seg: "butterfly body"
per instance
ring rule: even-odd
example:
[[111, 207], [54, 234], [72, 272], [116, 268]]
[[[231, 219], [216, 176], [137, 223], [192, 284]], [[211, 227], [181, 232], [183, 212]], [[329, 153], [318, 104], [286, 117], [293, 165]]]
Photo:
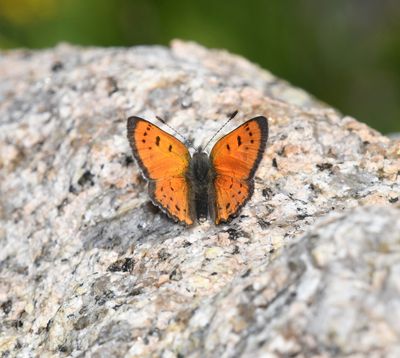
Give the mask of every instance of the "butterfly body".
[[217, 224], [229, 221], [252, 196], [254, 184], [254, 175], [264, 152], [268, 135], [268, 120], [261, 116], [249, 120], [219, 140], [214, 146], [210, 154], [199, 148], [191, 156], [187, 148], [182, 142], [153, 124], [139, 117], [130, 117], [127, 124], [128, 136], [134, 157], [149, 185], [149, 192], [152, 202], [174, 219], [189, 225], [193, 224], [196, 220], [200, 222], [205, 220], [209, 217]]
[[212, 201], [214, 198], [214, 194], [212, 184], [215, 177], [215, 174], [208, 154], [200, 148], [192, 155], [187, 176], [191, 190], [190, 191], [192, 196], [191, 201], [193, 202], [192, 209], [192, 216], [196, 218], [199, 221], [204, 221], [210, 215], [210, 207], [212, 210]]

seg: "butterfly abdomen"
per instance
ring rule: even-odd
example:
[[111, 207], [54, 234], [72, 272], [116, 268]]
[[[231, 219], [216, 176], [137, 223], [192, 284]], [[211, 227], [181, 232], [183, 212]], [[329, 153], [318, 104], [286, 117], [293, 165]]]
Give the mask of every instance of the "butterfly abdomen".
[[191, 186], [191, 192], [193, 203], [193, 209], [195, 212], [195, 216], [199, 221], [206, 219], [209, 215], [209, 207], [210, 187], [213, 180], [213, 173], [210, 160], [207, 153], [198, 151], [193, 156], [191, 160], [188, 175]]

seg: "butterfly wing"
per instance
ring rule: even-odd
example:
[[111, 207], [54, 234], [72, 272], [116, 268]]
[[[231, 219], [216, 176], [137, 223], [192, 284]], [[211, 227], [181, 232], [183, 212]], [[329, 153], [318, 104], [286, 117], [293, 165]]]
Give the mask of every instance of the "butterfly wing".
[[253, 178], [263, 155], [268, 137], [268, 122], [265, 117], [261, 116], [249, 120], [234, 130], [223, 137], [216, 143], [211, 152], [210, 156], [214, 169], [216, 175], [214, 181], [215, 202], [214, 209], [214, 219], [216, 224], [227, 221], [240, 210], [240, 209], [250, 198], [253, 192], [254, 183]]
[[189, 187], [185, 177], [179, 176], [161, 180], [149, 182], [149, 193], [152, 201], [171, 217], [176, 220], [185, 223], [189, 225], [193, 224], [189, 202]]
[[215, 206], [214, 211], [211, 211], [214, 220], [216, 224], [227, 221], [243, 207], [250, 198], [253, 192], [253, 183], [248, 181], [243, 181], [224, 175], [217, 175], [214, 181]]
[[158, 206], [171, 217], [175, 219], [190, 225], [193, 221], [191, 215], [189, 201], [189, 186], [186, 177], [186, 173], [189, 167], [190, 157], [189, 151], [183, 143], [174, 137], [153, 124], [139, 117], [129, 117], [127, 123], [128, 139], [132, 149], [133, 154], [144, 176], [149, 182], [149, 194], [154, 204]]

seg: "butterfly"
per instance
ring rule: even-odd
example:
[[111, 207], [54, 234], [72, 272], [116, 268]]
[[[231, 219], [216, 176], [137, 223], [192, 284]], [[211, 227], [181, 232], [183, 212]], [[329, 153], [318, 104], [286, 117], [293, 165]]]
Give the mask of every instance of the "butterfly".
[[[187, 147], [179, 140], [152, 123], [139, 117], [133, 116], [127, 119], [127, 136], [135, 159], [148, 183], [148, 191], [152, 202], [174, 220], [191, 226], [196, 220], [200, 222], [205, 220], [209, 217], [217, 224], [230, 221], [247, 202], [252, 197], [254, 186], [254, 176], [263, 155], [268, 137], [268, 121], [266, 117], [260, 116], [250, 119], [217, 141], [209, 155], [200, 147], [191, 156]], [[236, 115], [236, 110], [230, 119]]]

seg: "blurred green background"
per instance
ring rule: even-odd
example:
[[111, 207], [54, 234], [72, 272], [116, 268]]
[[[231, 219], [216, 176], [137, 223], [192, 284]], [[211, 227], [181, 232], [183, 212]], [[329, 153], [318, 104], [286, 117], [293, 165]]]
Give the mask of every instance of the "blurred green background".
[[400, 132], [400, 0], [305, 0], [301, 1], [285, 0], [230, 0], [205, 0], [201, 1], [177, 0], [0, 0], [0, 47], [4, 49], [22, 47], [35, 48], [50, 47], [62, 41], [85, 45], [112, 46], [130, 46], [140, 44], [167, 44], [174, 38], [193, 40], [209, 47], [223, 48], [242, 55], [268, 69], [273, 73], [306, 90], [327, 103], [385, 133]]

